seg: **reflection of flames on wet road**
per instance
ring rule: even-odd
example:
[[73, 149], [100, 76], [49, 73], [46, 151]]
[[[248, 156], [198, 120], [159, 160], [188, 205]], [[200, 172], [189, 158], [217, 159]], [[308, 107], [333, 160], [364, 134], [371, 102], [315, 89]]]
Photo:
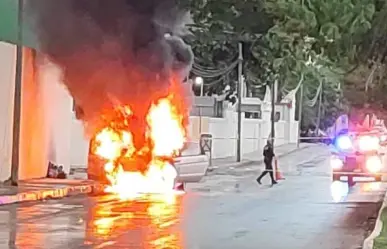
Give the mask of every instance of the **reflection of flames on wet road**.
[[180, 200], [173, 195], [152, 195], [144, 197], [132, 202], [122, 201], [117, 201], [98, 204], [94, 207], [89, 215], [90, 219], [87, 222], [87, 229], [86, 233], [85, 244], [90, 246], [95, 245], [120, 247], [131, 248], [146, 248], [150, 249], [175, 248], [182, 248], [183, 246], [179, 217], [180, 213], [179, 207]]
[[106, 192], [114, 193], [125, 199], [138, 197], [139, 194], [148, 193], [165, 193], [173, 190], [177, 173], [175, 167], [170, 163], [183, 147], [186, 140], [185, 113], [181, 107], [182, 103], [180, 99], [174, 94], [170, 93], [167, 97], [159, 99], [153, 103], [144, 117], [136, 115], [136, 110], [128, 106], [121, 106], [117, 108], [110, 119], [106, 118], [108, 124], [95, 137], [95, 141], [93, 147], [93, 153], [105, 160], [104, 169], [109, 185], [106, 189]]

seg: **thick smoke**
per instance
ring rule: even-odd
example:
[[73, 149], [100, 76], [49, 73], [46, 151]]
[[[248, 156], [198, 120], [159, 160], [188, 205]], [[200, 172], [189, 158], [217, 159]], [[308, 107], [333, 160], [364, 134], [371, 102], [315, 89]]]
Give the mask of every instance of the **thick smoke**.
[[41, 51], [49, 57], [50, 61], [59, 66], [63, 72], [63, 81], [78, 106], [77, 115], [87, 124], [91, 124], [100, 117], [102, 111], [117, 104], [130, 104], [136, 107], [137, 115], [144, 115], [150, 104], [157, 96], [163, 96], [170, 83], [171, 76], [183, 78], [191, 66], [193, 56], [190, 47], [183, 42], [179, 35], [184, 32], [181, 20], [186, 20], [187, 14], [177, 8], [174, 0], [63, 0], [59, 1], [47, 0], [33, 0], [28, 2], [27, 8], [37, 33]]

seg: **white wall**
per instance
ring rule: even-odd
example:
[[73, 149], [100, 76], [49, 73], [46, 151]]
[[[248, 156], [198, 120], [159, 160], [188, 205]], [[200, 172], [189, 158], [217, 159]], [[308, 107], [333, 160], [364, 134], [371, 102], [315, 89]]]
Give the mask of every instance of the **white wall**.
[[[190, 123], [188, 128], [190, 140], [199, 147], [199, 141], [200, 133], [210, 133], [213, 137], [213, 158], [222, 158], [236, 156], [237, 132], [237, 114], [233, 108], [225, 111], [224, 118], [195, 117], [193, 116], [190, 117]], [[247, 119], [243, 118], [242, 123], [242, 143], [243, 153], [250, 153], [256, 151], [261, 151], [266, 142], [269, 137], [271, 129], [270, 115], [270, 109], [266, 109], [266, 113], [263, 114], [264, 119]], [[86, 167], [87, 163], [88, 148], [89, 144], [87, 139], [84, 138], [82, 124], [73, 117], [72, 125], [71, 140], [71, 166]], [[287, 122], [282, 120], [275, 123], [276, 135], [275, 145], [277, 146], [289, 143], [297, 143], [298, 121]], [[194, 148], [189, 148], [193, 151], [199, 151]]]
[[[45, 177], [47, 173], [47, 167], [49, 160], [59, 165], [63, 165], [66, 172], [69, 172], [70, 166], [70, 148], [72, 121], [72, 100], [66, 89], [61, 84], [61, 73], [59, 69], [46, 61], [41, 67], [37, 66], [37, 58], [32, 51], [28, 49], [24, 49], [21, 104], [20, 135], [19, 180]], [[13, 117], [13, 102], [16, 53], [16, 46], [0, 42], [0, 181], [4, 181], [10, 177], [12, 147]], [[45, 61], [38, 61], [41, 63]]]
[[11, 169], [11, 158], [13, 119], [13, 103], [15, 71], [16, 51], [16, 46], [6, 43], [0, 41], [0, 181], [4, 181], [10, 177]]
[[72, 127], [73, 123], [72, 120], [73, 116], [72, 111], [72, 98], [62, 83], [62, 79], [61, 70], [56, 66], [47, 61], [45, 61], [43, 65], [39, 68], [39, 80], [42, 87], [43, 99], [46, 123], [46, 128], [48, 135], [48, 160], [57, 165], [62, 165], [66, 173], [70, 172], [71, 156], [71, 147]]
[[83, 126], [81, 122], [75, 118], [75, 115], [73, 114], [72, 122], [71, 127], [71, 149], [70, 153], [71, 155], [70, 162], [70, 166], [83, 167], [87, 165], [87, 161], [89, 149], [89, 140], [85, 137], [84, 132]]
[[[237, 136], [237, 114], [232, 111], [228, 111], [225, 118], [214, 118], [202, 117], [202, 133], [210, 133], [213, 137], [213, 158], [220, 158], [236, 156]], [[261, 151], [266, 142], [269, 137], [271, 129], [271, 122], [268, 120], [248, 119], [242, 118], [242, 147], [243, 153], [250, 153], [256, 151]], [[277, 146], [289, 143], [296, 143], [297, 141], [298, 122], [296, 121], [290, 122], [280, 121], [275, 123], [275, 145]], [[199, 127], [193, 124], [198, 123], [201, 117], [190, 117], [190, 133], [191, 131], [190, 137], [196, 142], [198, 142]]]

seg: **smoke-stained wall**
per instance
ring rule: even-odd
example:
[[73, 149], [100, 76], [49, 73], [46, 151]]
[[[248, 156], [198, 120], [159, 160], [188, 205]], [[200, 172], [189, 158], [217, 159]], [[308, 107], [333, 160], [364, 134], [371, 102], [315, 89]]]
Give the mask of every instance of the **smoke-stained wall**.
[[73, 102], [70, 95], [62, 83], [62, 73], [60, 69], [49, 61], [47, 59], [43, 54], [39, 54], [37, 63], [38, 77], [37, 83], [40, 88], [40, 99], [42, 107], [40, 108], [44, 117], [45, 135], [47, 139], [46, 143], [47, 149], [47, 160], [57, 165], [62, 165], [66, 173], [69, 173], [70, 169], [70, 162], [71, 158], [70, 154], [72, 122], [73, 118], [72, 107]]
[[43, 99], [43, 88], [39, 81], [39, 73], [37, 63], [37, 55], [34, 50], [27, 48], [23, 48], [22, 86], [21, 112], [20, 125], [20, 140], [19, 171], [19, 179], [21, 180], [45, 177], [47, 173], [47, 156], [48, 146], [47, 142], [48, 138], [45, 113], [45, 107]]
[[[20, 131], [19, 178], [21, 180], [45, 177], [47, 173], [47, 166], [49, 161], [59, 165], [63, 165], [66, 172], [69, 173], [70, 161], [70, 153], [72, 114], [71, 110], [72, 106], [72, 100], [69, 94], [60, 82], [61, 78], [60, 70], [56, 67], [49, 63], [39, 63], [40, 60], [45, 60], [45, 57], [28, 48], [23, 48], [23, 57], [22, 91], [21, 108]], [[16, 46], [8, 43], [0, 42], [0, 181], [6, 181], [10, 176], [11, 170], [13, 123], [14, 89], [15, 84]]]

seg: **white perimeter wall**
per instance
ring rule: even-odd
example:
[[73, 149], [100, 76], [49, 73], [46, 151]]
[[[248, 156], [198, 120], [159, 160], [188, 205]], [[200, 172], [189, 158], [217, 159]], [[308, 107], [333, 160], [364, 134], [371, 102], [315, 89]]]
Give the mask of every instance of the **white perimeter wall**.
[[[213, 158], [220, 158], [236, 156], [237, 120], [237, 114], [233, 111], [226, 111], [226, 118], [215, 118], [201, 117], [201, 133], [210, 133], [213, 137]], [[242, 147], [243, 153], [249, 153], [262, 150], [270, 133], [270, 121], [264, 120], [243, 119], [242, 124]], [[71, 139], [71, 166], [83, 167], [87, 166], [88, 142], [82, 135], [83, 129], [80, 122], [73, 117]], [[298, 121], [289, 122], [280, 121], [275, 124], [276, 132], [276, 146], [288, 143], [297, 143]], [[190, 117], [190, 123], [189, 130], [191, 141], [198, 144], [200, 131], [200, 117]]]
[[[213, 140], [213, 158], [220, 158], [236, 156], [237, 146], [237, 114], [233, 111], [226, 111], [226, 115], [225, 118], [214, 118], [202, 117], [200, 121], [200, 117], [190, 117], [190, 131], [191, 137], [194, 142], [198, 142], [199, 140], [200, 133], [207, 133], [212, 134]], [[242, 153], [245, 154], [257, 151], [261, 151], [266, 142], [269, 137], [271, 129], [271, 123], [269, 120], [253, 119], [248, 119], [242, 118]], [[292, 122], [280, 121], [275, 124], [275, 145], [277, 146], [289, 143], [296, 143], [297, 141], [298, 122], [294, 121]], [[200, 130], [200, 123], [202, 126]]]
[[10, 177], [11, 169], [11, 155], [13, 120], [13, 104], [15, 68], [16, 54], [16, 46], [6, 43], [0, 41], [0, 181], [4, 181]]
[[[61, 73], [59, 69], [46, 61], [42, 67], [35, 67], [35, 62], [29, 50], [25, 50], [25, 58], [23, 66], [22, 100], [21, 107], [22, 111], [20, 136], [19, 180], [46, 177], [48, 161], [51, 161], [59, 165], [63, 165], [66, 172], [69, 172], [71, 160], [71, 138], [73, 134], [78, 134], [72, 132], [73, 121], [72, 104], [72, 99], [65, 88], [61, 84]], [[6, 180], [10, 177], [11, 171], [12, 142], [13, 124], [13, 111], [16, 56], [16, 46], [4, 42], [0, 42], [0, 181]], [[78, 140], [76, 143], [79, 148], [80, 144]], [[40, 57], [41, 63], [44, 62]]]

